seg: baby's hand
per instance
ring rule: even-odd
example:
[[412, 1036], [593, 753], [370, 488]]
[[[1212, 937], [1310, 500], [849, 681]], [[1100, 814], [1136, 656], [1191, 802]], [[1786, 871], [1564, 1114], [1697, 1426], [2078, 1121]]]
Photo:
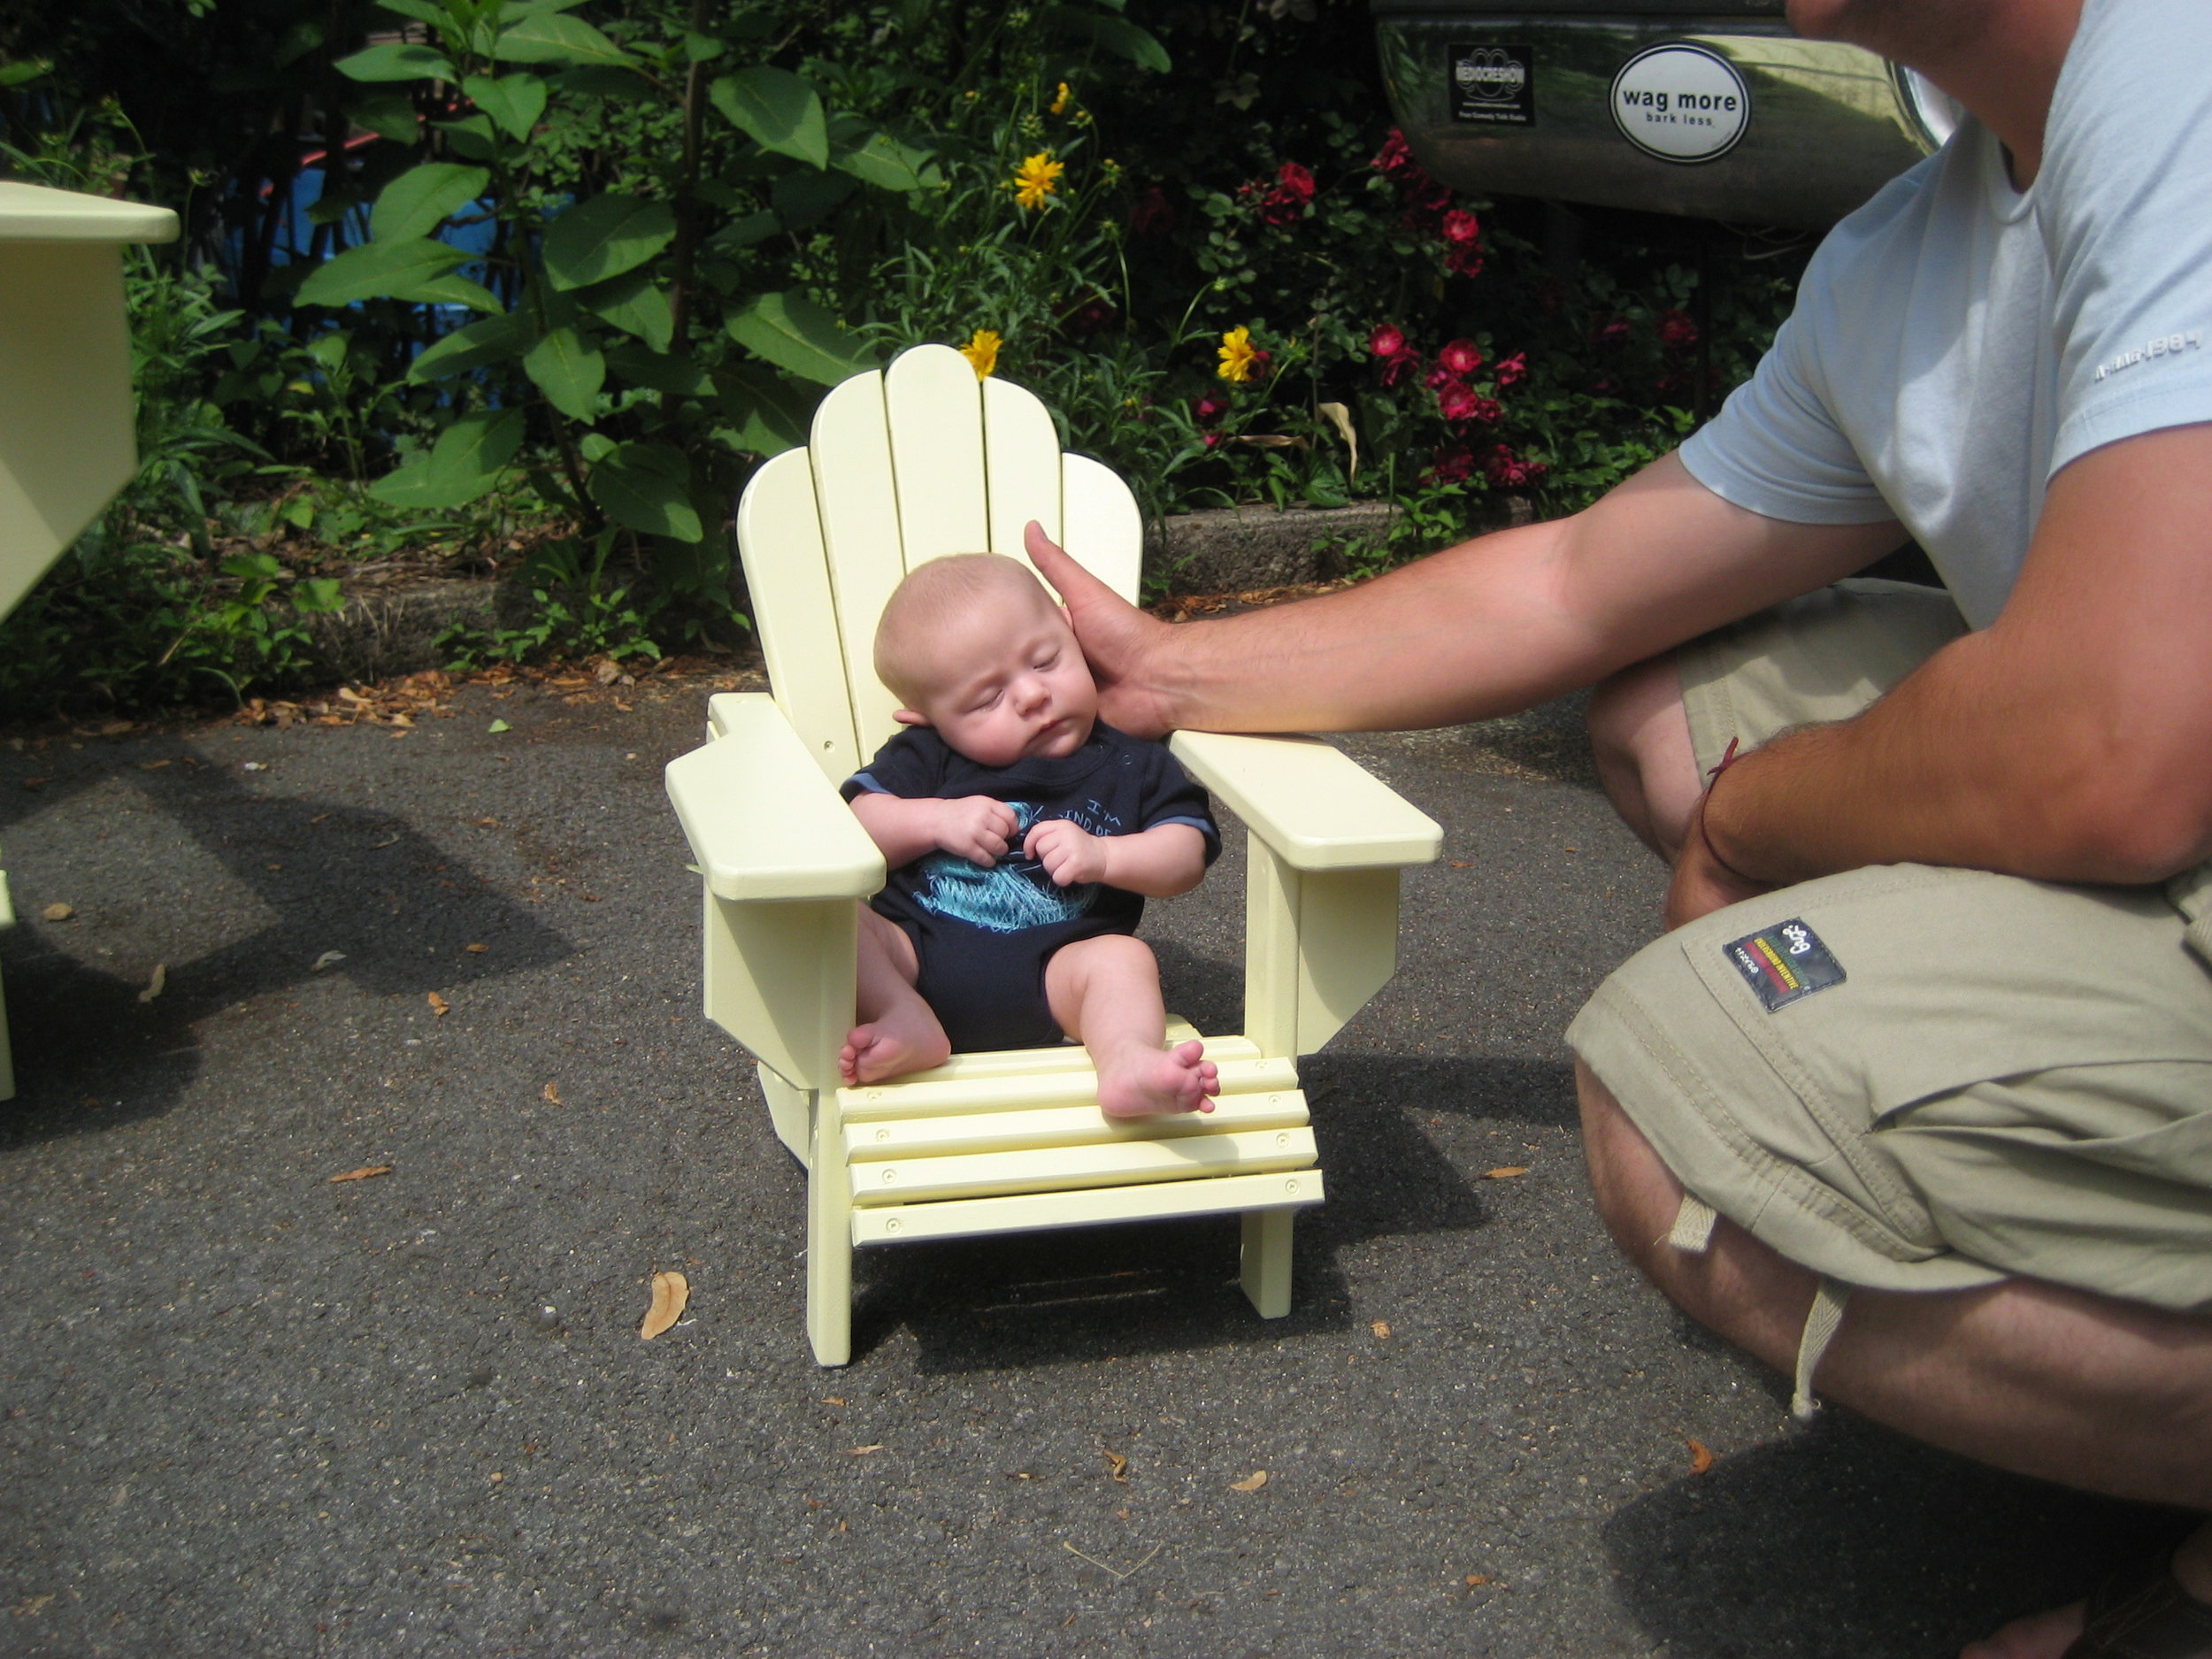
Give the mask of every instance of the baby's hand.
[[1056, 887], [1102, 881], [1106, 874], [1107, 848], [1104, 838], [1094, 836], [1068, 819], [1050, 819], [1038, 823], [1030, 829], [1024, 844], [1025, 853], [1042, 864]]
[[979, 795], [943, 801], [937, 828], [937, 844], [942, 850], [981, 865], [991, 866], [1006, 854], [1018, 828], [1018, 819], [1007, 803]]

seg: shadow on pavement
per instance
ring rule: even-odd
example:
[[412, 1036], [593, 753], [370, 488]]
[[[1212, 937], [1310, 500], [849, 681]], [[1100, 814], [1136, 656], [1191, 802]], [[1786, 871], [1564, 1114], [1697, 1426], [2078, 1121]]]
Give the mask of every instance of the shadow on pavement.
[[2023, 1614], [2082, 1598], [2102, 1574], [2175, 1541], [2192, 1523], [2179, 1512], [2104, 1500], [2008, 1475], [1932, 1450], [1833, 1409], [1807, 1432], [1720, 1460], [1706, 1475], [1682, 1479], [1623, 1506], [1602, 1529], [1622, 1600], [1640, 1625], [1679, 1659], [1949, 1659], [1963, 1644]]
[[0, 1147], [96, 1130], [165, 1112], [200, 1070], [195, 1025], [227, 1005], [297, 987], [317, 975], [316, 962], [341, 953], [325, 970], [373, 996], [419, 995], [541, 966], [575, 954], [567, 939], [394, 813], [251, 793], [223, 766], [165, 767], [193, 754], [181, 740], [162, 738], [121, 746], [101, 764], [58, 779], [35, 803], [42, 815], [62, 810], [75, 794], [123, 778], [273, 918], [252, 933], [162, 964], [165, 981], [158, 996], [142, 1002], [151, 964], [103, 968], [61, 945], [86, 947], [96, 937], [127, 937], [133, 921], [165, 907], [201, 905], [219, 923], [223, 902], [217, 895], [180, 895], [127, 872], [80, 905], [101, 932], [85, 932], [85, 920], [19, 923], [4, 951], [5, 989], [19, 1096], [0, 1105]]

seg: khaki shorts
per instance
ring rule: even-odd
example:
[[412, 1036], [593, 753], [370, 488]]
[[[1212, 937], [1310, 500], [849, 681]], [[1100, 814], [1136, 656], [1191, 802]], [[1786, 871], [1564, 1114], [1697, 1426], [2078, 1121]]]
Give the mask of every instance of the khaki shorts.
[[[2212, 1310], [2212, 980], [2182, 914], [2162, 889], [2070, 887], [1965, 870], [1907, 864], [1872, 867], [1815, 880], [1724, 910], [1655, 941], [1610, 977], [1570, 1028], [1569, 1043], [1612, 1092], [1692, 1195], [1825, 1279], [1909, 1292], [1965, 1288], [2020, 1274], [2178, 1310]], [[1714, 766], [1732, 738], [1747, 749], [1793, 725], [1848, 718], [1964, 627], [1942, 594], [1893, 584], [1846, 583], [1698, 641], [1678, 654], [1700, 766]]]

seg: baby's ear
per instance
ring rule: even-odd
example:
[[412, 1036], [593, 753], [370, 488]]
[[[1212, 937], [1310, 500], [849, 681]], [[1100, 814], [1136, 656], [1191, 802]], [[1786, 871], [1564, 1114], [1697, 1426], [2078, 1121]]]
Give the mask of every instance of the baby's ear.
[[924, 713], [909, 709], [898, 709], [894, 710], [894, 718], [899, 724], [914, 726], [927, 726], [931, 724]]

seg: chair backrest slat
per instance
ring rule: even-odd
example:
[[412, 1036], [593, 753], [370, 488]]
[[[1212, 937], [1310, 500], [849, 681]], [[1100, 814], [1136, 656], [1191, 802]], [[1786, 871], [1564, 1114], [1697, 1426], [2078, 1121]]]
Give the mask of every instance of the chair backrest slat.
[[823, 541], [822, 523], [808, 450], [794, 449], [774, 457], [760, 468], [744, 493], [737, 515], [737, 534], [757, 633], [780, 703], [826, 773], [841, 780], [865, 762], [856, 738], [843, 648]]
[[1024, 547], [1024, 527], [1034, 518], [1056, 542], [1062, 525], [1060, 448], [1056, 430], [1046, 406], [1026, 389], [992, 377], [982, 383], [986, 462], [989, 495], [989, 550], [1029, 562]]
[[886, 400], [906, 570], [948, 554], [987, 550], [987, 503], [982, 407], [978, 378], [965, 357], [941, 345], [916, 347], [902, 354], [886, 373]]
[[991, 378], [979, 384], [967, 359], [945, 346], [922, 346], [902, 353], [887, 372], [859, 374], [833, 388], [817, 410], [808, 449], [778, 457], [758, 470], [740, 506], [737, 532], [773, 693], [830, 778], [841, 780], [860, 768], [895, 730], [895, 700], [872, 672], [873, 630], [890, 592], [911, 566], [947, 553], [988, 549], [1023, 558], [1023, 528], [1033, 518], [1124, 597], [1136, 597], [1141, 550], [1141, 520], [1126, 485], [1110, 469], [1083, 456], [1062, 456], [1050, 412], [1027, 390]]

